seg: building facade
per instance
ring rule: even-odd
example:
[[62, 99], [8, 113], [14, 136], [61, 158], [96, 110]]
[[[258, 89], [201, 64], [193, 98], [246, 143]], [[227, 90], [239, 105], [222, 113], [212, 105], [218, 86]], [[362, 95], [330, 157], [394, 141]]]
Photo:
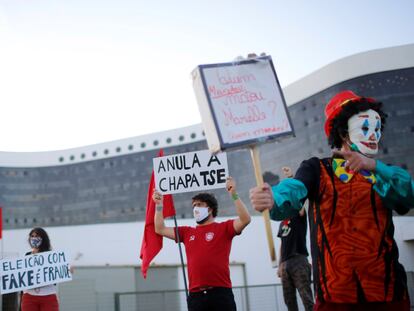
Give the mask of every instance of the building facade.
[[[0, 154], [0, 204], [3, 208], [5, 229], [28, 228], [35, 226], [50, 226], [79, 225], [101, 223], [113, 223], [144, 220], [147, 189], [152, 166], [152, 158], [156, 156], [159, 148], [164, 148], [165, 154], [173, 154], [208, 149], [201, 124], [190, 127], [88, 147], [69, 150], [61, 152], [16, 154], [10, 153]], [[309, 94], [303, 91], [303, 82], [299, 81], [285, 89], [286, 98], [297, 102], [288, 102], [289, 110], [296, 136], [261, 146], [262, 169], [278, 175], [282, 166], [288, 165], [296, 169], [302, 160], [314, 156], [330, 156], [330, 149], [323, 134], [324, 108], [326, 104], [333, 95], [342, 90], [349, 89], [364, 96], [373, 97], [384, 103], [384, 108], [389, 117], [382, 138], [379, 157], [382, 161], [403, 167], [414, 175], [414, 68], [408, 59], [403, 68], [381, 68], [393, 60], [380, 60], [375, 72], [365, 72], [358, 76], [353, 76], [343, 81], [330, 81], [325, 83], [325, 88]], [[247, 199], [247, 190], [255, 184], [249, 152], [245, 150], [228, 152], [230, 172], [239, 183], [239, 188], [243, 198]], [[191, 218], [191, 210], [187, 207], [191, 194], [175, 195], [176, 210], [179, 218]], [[225, 208], [231, 203], [225, 194], [215, 191], [224, 205], [220, 215], [225, 216], [232, 215], [232, 211]], [[340, 72], [349, 64], [349, 59], [343, 64], [344, 60], [328, 65], [331, 71]], [[324, 75], [318, 72], [303, 80], [312, 81], [328, 80]], [[404, 54], [414, 50], [411, 45], [390, 49]], [[367, 58], [357, 55], [350, 58], [354, 60], [354, 68], [360, 62], [358, 58]], [[389, 50], [385, 49], [383, 55], [388, 56]], [[307, 88], [315, 89], [316, 85]]]

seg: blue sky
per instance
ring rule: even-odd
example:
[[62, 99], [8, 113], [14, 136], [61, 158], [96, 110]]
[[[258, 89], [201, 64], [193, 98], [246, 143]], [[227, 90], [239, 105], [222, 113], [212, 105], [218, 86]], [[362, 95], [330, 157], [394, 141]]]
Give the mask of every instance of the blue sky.
[[200, 64], [230, 61], [239, 55], [245, 55], [249, 52], [265, 52], [272, 56], [280, 82], [284, 86], [340, 58], [367, 50], [405, 44], [414, 43], [414, 2], [409, 0], [389, 1], [380, 0], [350, 1], [275, 1], [175, 0], [130, 1], [124, 0], [101, 1], [81, 0], [0, 0], [0, 100], [2, 112], [0, 151], [35, 151], [64, 149], [130, 137], [195, 124], [201, 122], [190, 78], [190, 71]]

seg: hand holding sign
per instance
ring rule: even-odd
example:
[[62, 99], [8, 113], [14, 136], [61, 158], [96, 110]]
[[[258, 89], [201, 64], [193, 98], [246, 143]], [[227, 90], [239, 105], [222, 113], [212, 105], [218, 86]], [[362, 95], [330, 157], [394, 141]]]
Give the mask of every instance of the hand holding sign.
[[153, 200], [157, 206], [162, 205], [162, 195], [159, 191], [155, 190], [154, 191], [152, 197]]
[[251, 189], [250, 190], [249, 196], [254, 209], [257, 211], [262, 212], [265, 210], [269, 210], [273, 208], [274, 202], [273, 193], [272, 193], [270, 185], [266, 183], [265, 182], [262, 186], [258, 186]]
[[226, 181], [226, 190], [232, 195], [237, 194], [236, 186], [236, 182], [234, 180], [231, 176], [229, 176]]

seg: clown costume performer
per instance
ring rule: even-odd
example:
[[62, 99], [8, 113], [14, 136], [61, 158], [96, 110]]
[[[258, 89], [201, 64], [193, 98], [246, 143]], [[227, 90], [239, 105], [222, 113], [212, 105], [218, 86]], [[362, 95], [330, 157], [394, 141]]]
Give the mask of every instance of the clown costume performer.
[[398, 260], [398, 250], [394, 237], [393, 212], [404, 215], [414, 204], [414, 186], [412, 178], [407, 171], [395, 166], [390, 166], [374, 158], [378, 151], [378, 146], [387, 116], [382, 110], [382, 104], [371, 98], [360, 97], [351, 91], [343, 91], [334, 96], [325, 107], [326, 120], [324, 130], [333, 151], [333, 157], [321, 159], [315, 157], [302, 162], [294, 178], [284, 180], [276, 186], [267, 185], [250, 189], [251, 203], [256, 210], [261, 211], [269, 209], [272, 220], [283, 220], [300, 210], [305, 200], [309, 199], [309, 217], [314, 286], [316, 299], [315, 310], [410, 310], [410, 305], [407, 290], [407, 277], [403, 267]]

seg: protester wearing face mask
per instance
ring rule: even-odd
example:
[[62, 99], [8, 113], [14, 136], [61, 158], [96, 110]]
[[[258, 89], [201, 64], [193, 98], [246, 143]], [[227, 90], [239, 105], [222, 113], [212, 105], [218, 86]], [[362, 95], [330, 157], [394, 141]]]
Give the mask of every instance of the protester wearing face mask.
[[[52, 284], [38, 288], [30, 289], [23, 291], [21, 302], [21, 311], [59, 311], [59, 306], [58, 301], [56, 293], [57, 293], [56, 286]], [[26, 253], [26, 255], [30, 255], [38, 253], [43, 252], [51, 251], [51, 245], [50, 240], [47, 233], [44, 229], [40, 228], [35, 228], [30, 231], [28, 240], [29, 244], [32, 249], [30, 252]]]
[[308, 211], [311, 235], [312, 264], [316, 299], [314, 310], [409, 310], [410, 306], [407, 288], [407, 278], [404, 268], [398, 261], [398, 248], [394, 238], [393, 212], [403, 214], [413, 207], [414, 197], [414, 182], [409, 173], [400, 167], [387, 165], [374, 157], [378, 151], [378, 145], [387, 115], [382, 111], [382, 103], [370, 98], [359, 96], [352, 91], [346, 90], [335, 95], [325, 107], [326, 122], [324, 128], [330, 146], [334, 149], [332, 157], [321, 159], [315, 157], [302, 162], [294, 177], [283, 181], [273, 187], [267, 184], [250, 190], [250, 199], [254, 208], [259, 211], [269, 208], [271, 219], [282, 220], [298, 212], [305, 201], [309, 198], [309, 207]]
[[[229, 258], [233, 236], [239, 235], [250, 222], [250, 215], [246, 207], [237, 194], [235, 181], [230, 177], [226, 180], [226, 189], [231, 196], [236, 208], [237, 218], [222, 222], [214, 221], [217, 215], [218, 205], [216, 198], [208, 193], [199, 193], [192, 198], [192, 205], [194, 218], [197, 225], [195, 227], [183, 226], [178, 226], [179, 241], [185, 244], [187, 258], [189, 285], [188, 310], [207, 310], [212, 311], [217, 310], [224, 311], [236, 309], [230, 277]], [[177, 241], [174, 227], [165, 227], [162, 211], [162, 196], [158, 191], [154, 191], [153, 198], [157, 206], [154, 220], [156, 233]]]

